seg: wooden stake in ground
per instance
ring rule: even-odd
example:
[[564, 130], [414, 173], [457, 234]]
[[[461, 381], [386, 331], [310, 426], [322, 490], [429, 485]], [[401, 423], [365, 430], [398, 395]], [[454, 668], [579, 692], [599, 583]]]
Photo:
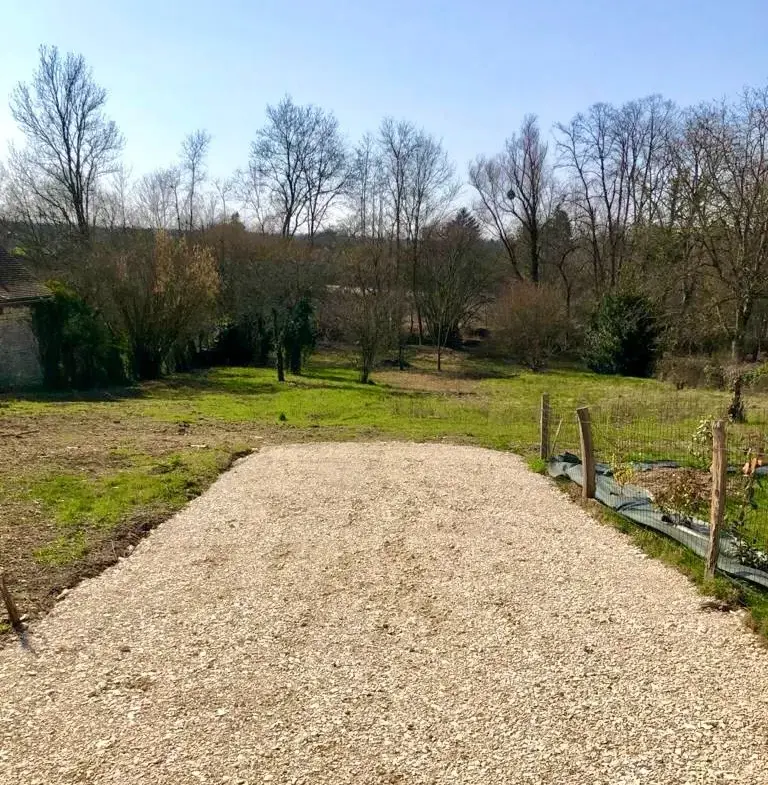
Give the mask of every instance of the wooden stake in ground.
[[726, 450], [726, 434], [724, 421], [720, 420], [713, 424], [713, 451], [711, 471], [712, 477], [712, 486], [710, 516], [710, 536], [706, 564], [706, 572], [708, 576], [714, 577], [719, 554], [720, 536], [723, 523], [726, 499], [726, 479], [727, 473]]
[[544, 460], [548, 461], [550, 456], [550, 442], [549, 438], [550, 422], [550, 410], [549, 395], [544, 392], [541, 397], [540, 430], [540, 458]]
[[4, 573], [0, 572], [0, 592], [7, 611], [8, 617], [14, 630], [19, 631], [23, 629], [23, 626], [19, 612], [11, 595], [6, 585]]
[[588, 407], [580, 407], [577, 411], [579, 425], [583, 476], [582, 485], [582, 496], [584, 500], [595, 498], [596, 482], [595, 463], [594, 456], [592, 436], [590, 415]]

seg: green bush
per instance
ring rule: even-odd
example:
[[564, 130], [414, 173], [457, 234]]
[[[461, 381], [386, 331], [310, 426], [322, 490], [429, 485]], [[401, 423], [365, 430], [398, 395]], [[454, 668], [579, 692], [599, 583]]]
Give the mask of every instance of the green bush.
[[270, 354], [273, 347], [273, 334], [266, 321], [261, 315], [255, 318], [243, 318], [239, 321], [228, 323], [221, 327], [215, 339], [214, 345], [207, 354], [206, 359], [210, 365], [236, 366], [253, 366], [266, 367], [269, 363]]
[[585, 336], [585, 360], [589, 368], [597, 373], [641, 377], [651, 377], [660, 349], [660, 331], [650, 302], [641, 296], [628, 294], [613, 294], [604, 296], [593, 317]]
[[35, 305], [32, 311], [32, 324], [37, 339], [43, 373], [43, 385], [50, 390], [86, 389], [127, 382], [123, 353], [111, 334], [107, 326], [95, 311], [73, 290], [60, 282], [50, 282], [48, 286], [52, 293], [52, 297]]
[[283, 334], [283, 343], [290, 371], [295, 374], [300, 374], [303, 362], [309, 355], [316, 345], [316, 328], [314, 318], [314, 309], [309, 297], [303, 297], [288, 311]]

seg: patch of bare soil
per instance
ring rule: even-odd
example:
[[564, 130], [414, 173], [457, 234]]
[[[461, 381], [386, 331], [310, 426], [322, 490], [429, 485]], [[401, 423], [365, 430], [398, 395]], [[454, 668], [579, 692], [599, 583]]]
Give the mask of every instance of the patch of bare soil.
[[[85, 530], [86, 552], [84, 556], [65, 564], [41, 564], [34, 554], [60, 537], [61, 531], [44, 506], [24, 496], [23, 487], [30, 480], [63, 472], [95, 478], [128, 466], [132, 454], [147, 455], [161, 460], [170, 454], [195, 447], [215, 449], [234, 442], [247, 442], [258, 448], [264, 436], [256, 431], [219, 423], [208, 425], [172, 424], [136, 418], [115, 419], [90, 414], [84, 415], [3, 418], [0, 429], [3, 439], [4, 460], [0, 473], [0, 565], [20, 611], [30, 619], [36, 618], [51, 607], [63, 590], [71, 588], [84, 578], [95, 575], [130, 552], [143, 536], [169, 515], [161, 506], [135, 510], [115, 527], [103, 530], [96, 527]], [[9, 639], [0, 634], [0, 646]], [[243, 453], [233, 453], [234, 459]]]

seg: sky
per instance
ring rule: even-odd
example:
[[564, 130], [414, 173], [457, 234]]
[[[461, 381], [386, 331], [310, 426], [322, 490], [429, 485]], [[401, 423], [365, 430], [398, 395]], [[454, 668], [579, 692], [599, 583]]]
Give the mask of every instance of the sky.
[[264, 109], [289, 93], [297, 103], [313, 103], [335, 113], [350, 143], [377, 127], [384, 116], [409, 120], [441, 139], [462, 176], [473, 157], [498, 151], [528, 113], [536, 114], [545, 130], [600, 101], [618, 103], [657, 92], [684, 105], [735, 94], [745, 86], [768, 83], [768, 48], [765, 43], [767, 0], [589, 0], [387, 0], [131, 0], [0, 0], [4, 32], [0, 55], [0, 157], [17, 133], [8, 108], [8, 97], [17, 82], [31, 79], [42, 43], [84, 55], [97, 81], [108, 90], [107, 113], [117, 122], [126, 139], [125, 159], [135, 175], [175, 162], [183, 136], [198, 127], [212, 134], [209, 165], [212, 176], [225, 176], [247, 163], [250, 143], [264, 120]]

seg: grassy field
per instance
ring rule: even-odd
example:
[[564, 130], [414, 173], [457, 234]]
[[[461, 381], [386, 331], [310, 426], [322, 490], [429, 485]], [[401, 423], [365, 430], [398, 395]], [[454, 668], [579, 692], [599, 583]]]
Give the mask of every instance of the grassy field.
[[[721, 413], [728, 400], [723, 392], [678, 390], [658, 381], [603, 377], [572, 369], [556, 369], [540, 375], [463, 354], [450, 355], [441, 374], [437, 372], [433, 353], [414, 350], [409, 370], [379, 369], [373, 385], [360, 385], [348, 356], [328, 349], [312, 358], [304, 375], [278, 385], [271, 369], [229, 368], [169, 378], [163, 381], [79, 398], [41, 395], [0, 396], [0, 435], [5, 451], [0, 473], [0, 566], [7, 571], [22, 610], [33, 615], [49, 606], [59, 592], [85, 575], [94, 574], [129, 550], [144, 532], [201, 492], [237, 457], [272, 443], [315, 440], [378, 439], [437, 440], [511, 450], [536, 460], [539, 398], [544, 390], [552, 397], [556, 450], [577, 448], [573, 411], [583, 403], [594, 407], [599, 448], [607, 454], [620, 443], [625, 454], [647, 452], [666, 441], [680, 448], [703, 415]], [[765, 403], [757, 399], [750, 428], [765, 429], [759, 411]]]

